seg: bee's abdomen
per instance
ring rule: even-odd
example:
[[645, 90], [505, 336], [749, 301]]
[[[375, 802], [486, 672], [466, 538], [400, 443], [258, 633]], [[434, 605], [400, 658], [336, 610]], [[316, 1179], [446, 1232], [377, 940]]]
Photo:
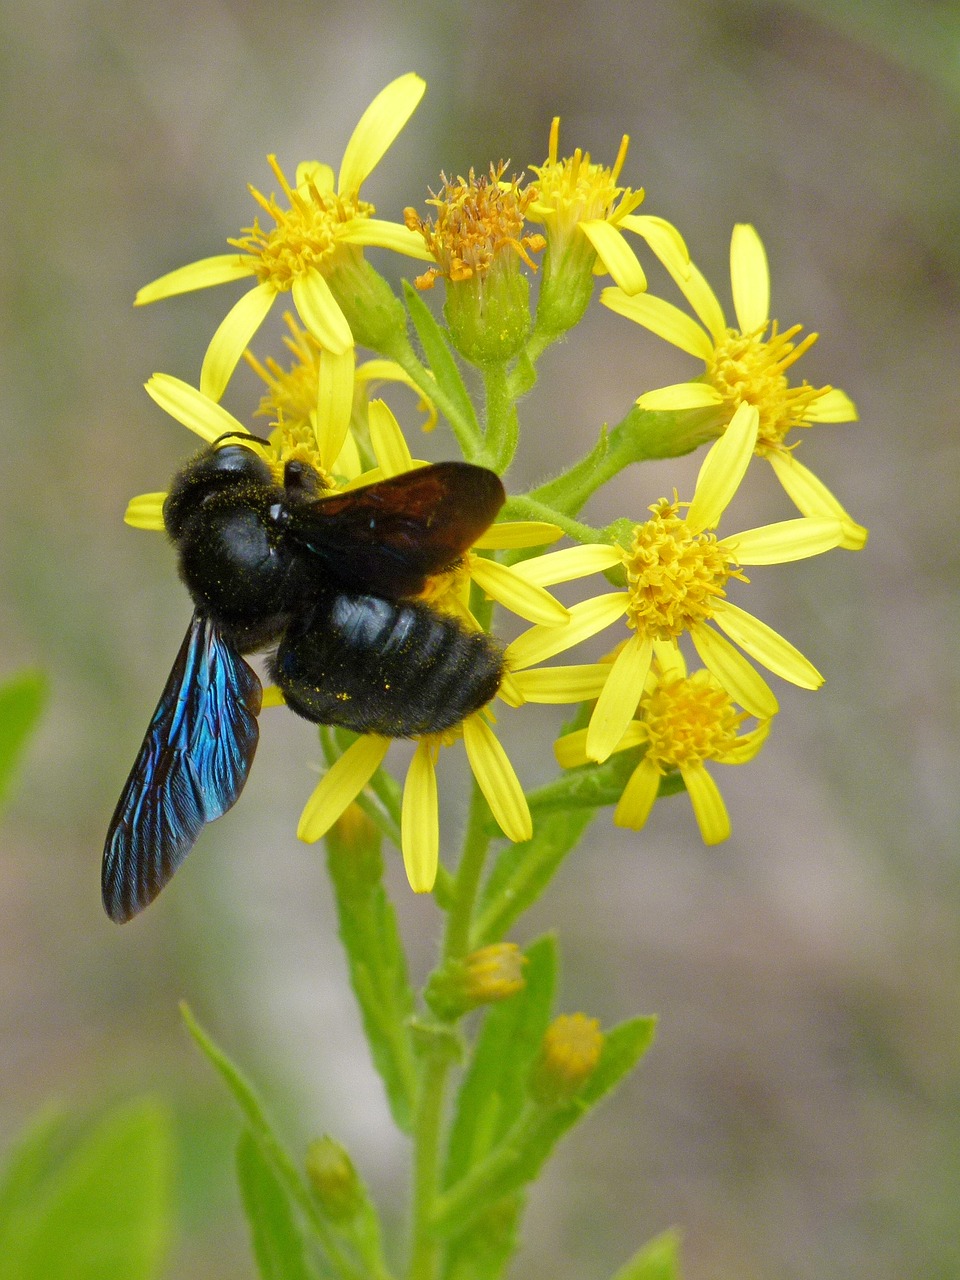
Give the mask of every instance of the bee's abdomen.
[[292, 710], [312, 721], [390, 737], [407, 737], [444, 731], [484, 705], [497, 691], [504, 670], [501, 652], [486, 634], [469, 632], [456, 621], [422, 604], [389, 602], [369, 595], [331, 594], [289, 628], [273, 661], [273, 676]]

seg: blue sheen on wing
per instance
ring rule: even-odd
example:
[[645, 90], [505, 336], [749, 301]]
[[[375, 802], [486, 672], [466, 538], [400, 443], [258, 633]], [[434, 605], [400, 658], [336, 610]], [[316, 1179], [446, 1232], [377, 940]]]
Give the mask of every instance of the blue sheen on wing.
[[205, 825], [221, 816], [236, 802], [246, 780], [258, 743], [257, 719], [263, 694], [258, 677], [205, 614], [195, 612], [112, 819], [105, 844], [102, 874], [103, 903], [112, 920], [123, 923], [148, 905], [168, 881], [192, 847]]

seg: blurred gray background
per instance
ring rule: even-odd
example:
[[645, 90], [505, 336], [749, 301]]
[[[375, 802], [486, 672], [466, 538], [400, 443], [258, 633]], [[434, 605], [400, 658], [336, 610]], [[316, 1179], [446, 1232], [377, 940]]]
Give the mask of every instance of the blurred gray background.
[[[786, 688], [771, 741], [752, 767], [719, 771], [735, 835], [719, 849], [702, 848], [685, 798], [662, 802], [642, 835], [616, 832], [604, 814], [520, 934], [557, 928], [565, 956], [563, 1005], [615, 1021], [636, 1011], [661, 1014], [659, 1042], [634, 1080], [565, 1146], [533, 1199], [516, 1277], [567, 1280], [608, 1276], [643, 1238], [674, 1224], [683, 1228], [687, 1280], [960, 1278], [960, 876], [958, 872], [957, 510], [960, 482], [957, 412], [960, 8], [879, 0], [484, 5], [479, 3], [353, 4], [7, 0], [0, 10], [0, 164], [6, 193], [0, 271], [2, 674], [37, 664], [52, 675], [53, 703], [31, 752], [0, 846], [0, 1140], [52, 1093], [81, 1108], [152, 1088], [174, 1103], [180, 1136], [179, 1229], [167, 1270], [175, 1280], [245, 1280], [253, 1274], [231, 1169], [236, 1118], [178, 1023], [181, 995], [253, 1074], [292, 1145], [327, 1129], [349, 1145], [396, 1227], [404, 1201], [405, 1145], [392, 1133], [347, 990], [320, 850], [295, 842], [295, 818], [313, 783], [319, 754], [311, 727], [280, 711], [265, 716], [260, 756], [240, 806], [212, 830], [156, 907], [120, 931], [101, 912], [98, 881], [102, 834], [186, 625], [190, 609], [163, 539], [121, 525], [128, 496], [162, 487], [194, 442], [149, 402], [140, 385], [156, 369], [196, 381], [200, 354], [234, 294], [224, 287], [133, 312], [134, 290], [163, 271], [223, 249], [254, 212], [245, 183], [272, 189], [264, 155], [337, 163], [359, 113], [391, 77], [414, 68], [428, 79], [428, 96], [363, 193], [389, 218], [448, 174], [508, 157], [516, 169], [543, 159], [551, 116], [562, 115], [561, 143], [612, 161], [622, 131], [633, 136], [624, 181], [648, 189], [647, 210], [675, 220], [728, 307], [727, 254], [733, 222], [752, 220], [769, 247], [775, 317], [822, 333], [801, 373], [845, 388], [860, 406], [861, 424], [812, 431], [801, 453], [872, 533], [867, 551], [755, 573], [749, 604], [811, 657], [829, 678], [819, 695]], [[692, 362], [599, 307], [570, 341], [542, 360], [541, 384], [525, 404], [517, 486], [576, 456], [645, 389], [688, 376]], [[635, 515], [675, 484], [689, 492], [695, 460], [625, 474], [589, 516]], [[504, 727], [531, 785], [545, 778], [554, 718], [536, 713]], [[391, 872], [419, 975], [429, 966], [437, 919], [431, 902], [411, 899], [395, 864]], [[729, 523], [757, 524], [789, 514], [771, 477], [759, 473]], [[245, 415], [255, 388], [240, 377], [229, 402]]]

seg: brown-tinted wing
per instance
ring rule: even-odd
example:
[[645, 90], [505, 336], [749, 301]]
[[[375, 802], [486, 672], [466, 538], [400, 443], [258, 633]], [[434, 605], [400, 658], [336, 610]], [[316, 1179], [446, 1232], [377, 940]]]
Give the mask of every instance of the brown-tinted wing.
[[419, 468], [364, 487], [288, 508], [286, 535], [318, 557], [324, 576], [330, 575], [349, 589], [393, 600], [414, 596], [423, 589], [427, 577], [452, 565], [491, 524], [506, 498], [500, 478], [491, 470], [462, 462], [444, 462]]

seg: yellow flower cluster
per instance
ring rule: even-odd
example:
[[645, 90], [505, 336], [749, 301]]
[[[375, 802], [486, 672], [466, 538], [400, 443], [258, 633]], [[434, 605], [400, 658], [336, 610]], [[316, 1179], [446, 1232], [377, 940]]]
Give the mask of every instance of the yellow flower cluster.
[[[376, 358], [357, 364], [353, 315], [367, 246], [434, 263], [417, 282], [422, 288], [443, 277], [449, 295], [509, 256], [511, 272], [546, 247], [542, 294], [554, 309], [547, 328], [558, 334], [572, 321], [596, 274], [615, 281], [600, 295], [603, 304], [703, 363], [693, 380], [641, 394], [637, 406], [662, 412], [714, 411], [713, 434], [690, 501], [664, 497], [649, 507], [650, 517], [565, 550], [530, 555], [558, 538], [564, 528], [549, 519], [505, 520], [490, 528], [453, 570], [429, 583], [427, 601], [475, 629], [487, 625], [492, 600], [531, 625], [506, 647], [506, 673], [497, 697], [508, 707], [535, 702], [595, 702], [586, 726], [559, 739], [555, 755], [563, 768], [596, 767], [615, 755], [632, 751], [637, 760], [614, 813], [617, 824], [636, 829], [645, 823], [664, 777], [680, 775], [707, 844], [726, 838], [731, 825], [706, 763], [746, 763], [761, 748], [779, 703], [753, 663], [802, 688], [816, 689], [823, 677], [789, 641], [727, 597], [750, 584], [744, 570], [864, 545], [867, 532], [796, 457], [795, 431], [819, 423], [853, 421], [857, 411], [842, 390], [788, 381], [793, 367], [817, 337], [771, 319], [767, 255], [753, 227], [736, 226], [731, 243], [731, 287], [736, 324], [732, 327], [677, 230], [661, 218], [635, 214], [645, 193], [620, 185], [628, 138], [611, 167], [597, 164], [582, 150], [559, 156], [559, 120], [552, 123], [547, 154], [529, 186], [503, 180], [503, 167], [445, 183], [431, 223], [407, 208], [402, 223], [379, 220], [359, 191], [421, 101], [425, 83], [411, 73], [386, 86], [365, 112], [347, 146], [338, 176], [325, 164], [301, 163], [290, 183], [274, 157], [268, 159], [283, 198], [250, 190], [272, 225], [254, 224], [229, 242], [234, 251], [177, 269], [139, 291], [138, 304], [250, 276], [255, 284], [227, 313], [204, 355], [197, 388], [166, 374], [154, 374], [146, 390], [164, 410], [208, 443], [247, 429], [218, 403], [243, 355], [266, 386], [258, 412], [271, 420], [269, 443], [256, 445], [278, 473], [290, 458], [304, 458], [334, 493], [419, 467], [391, 408], [369, 395], [374, 384], [394, 382], [415, 390], [431, 427], [445, 391], [414, 375], [412, 360]], [[523, 786], [496, 735], [493, 702], [454, 728], [417, 739], [406, 769], [399, 835], [409, 882], [418, 893], [433, 889], [439, 858], [437, 761], [442, 749], [462, 742], [473, 776], [506, 838], [529, 841], [534, 828]], [[297, 832], [307, 842], [324, 835], [369, 784], [392, 746], [389, 738], [363, 734], [333, 762], [306, 803]], [[717, 529], [754, 456], [768, 461], [800, 516], [722, 536]], [[279, 294], [289, 292], [299, 320], [287, 313], [289, 366], [246, 350]], [[647, 291], [647, 277], [626, 233], [640, 237], [664, 267], [696, 317]], [[540, 664], [619, 624], [611, 660], [563, 667]], [[601, 573], [615, 586], [567, 608], [546, 588]], [[138, 528], [163, 529], [161, 492], [133, 498], [125, 518]], [[689, 674], [680, 641], [691, 644], [703, 667]]]

